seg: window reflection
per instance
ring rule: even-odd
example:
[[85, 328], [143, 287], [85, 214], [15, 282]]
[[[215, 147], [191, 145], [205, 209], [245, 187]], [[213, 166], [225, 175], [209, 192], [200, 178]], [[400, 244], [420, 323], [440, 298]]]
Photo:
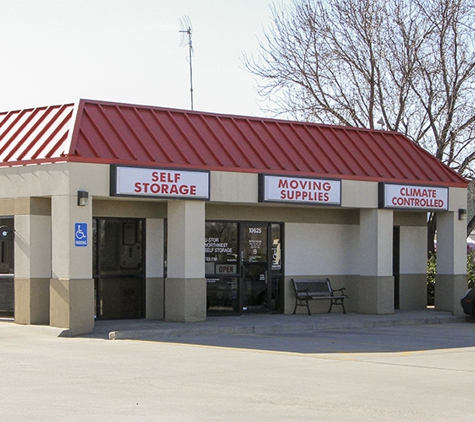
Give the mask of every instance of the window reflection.
[[207, 275], [207, 308], [209, 312], [222, 313], [236, 312], [238, 308], [238, 277], [235, 275], [239, 272], [238, 261], [238, 227], [237, 223], [218, 222], [207, 222], [206, 227], [205, 250], [205, 271]]
[[246, 312], [283, 312], [283, 253], [282, 224], [278, 223], [220, 222], [206, 222], [205, 245], [205, 267], [207, 283], [207, 308], [208, 314], [240, 314]]

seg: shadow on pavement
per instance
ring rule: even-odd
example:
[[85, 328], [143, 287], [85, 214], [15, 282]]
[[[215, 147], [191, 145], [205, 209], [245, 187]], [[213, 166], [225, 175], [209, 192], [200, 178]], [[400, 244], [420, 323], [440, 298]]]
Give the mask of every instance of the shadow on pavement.
[[472, 325], [469, 334], [467, 330], [468, 326], [457, 323], [448, 328], [442, 325], [393, 327], [347, 330], [322, 330], [317, 332], [303, 333], [253, 334], [195, 337], [177, 337], [167, 340], [154, 340], [152, 341], [170, 342], [182, 344], [243, 349], [250, 349], [280, 352], [309, 354], [320, 353], [385, 353], [408, 352], [475, 347], [475, 329]]
[[120, 340], [150, 341], [163, 343], [277, 352], [310, 354], [317, 353], [376, 353], [409, 352], [442, 349], [475, 347], [475, 317], [454, 317], [445, 313], [430, 311], [422, 311], [422, 313], [400, 313], [394, 316], [345, 315], [316, 315], [311, 317], [300, 315], [277, 315], [210, 318], [204, 323], [169, 323], [161, 321], [140, 320], [130, 321], [96, 321], [95, 333], [80, 337]]

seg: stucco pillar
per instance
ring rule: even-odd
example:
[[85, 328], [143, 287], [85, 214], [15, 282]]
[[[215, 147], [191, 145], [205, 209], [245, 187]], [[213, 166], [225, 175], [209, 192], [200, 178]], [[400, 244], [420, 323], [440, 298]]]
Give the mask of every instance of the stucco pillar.
[[400, 227], [400, 263], [399, 286], [399, 310], [425, 309], [427, 306], [427, 227], [407, 226], [405, 227]]
[[163, 266], [164, 260], [164, 219], [147, 219], [146, 222], [146, 308], [146, 319], [163, 319], [164, 309], [163, 302], [164, 304], [164, 277], [163, 279], [164, 270]]
[[[14, 252], [15, 266], [15, 322], [21, 324], [49, 324], [49, 309], [50, 305], [49, 286], [51, 275], [51, 230], [50, 199], [30, 198], [29, 214], [15, 216], [15, 248]], [[40, 213], [46, 215], [36, 215], [32, 213]]]
[[435, 286], [435, 306], [437, 310], [451, 312], [455, 315], [463, 315], [463, 311], [460, 303], [461, 298], [467, 290], [466, 257], [466, 220], [458, 220], [458, 212], [445, 212], [437, 214], [437, 270]]
[[390, 314], [394, 312], [394, 278], [392, 274], [392, 245], [393, 223], [393, 212], [389, 210], [373, 209], [362, 209], [360, 212], [360, 278], [358, 292], [358, 312], [370, 314]]
[[[68, 196], [53, 196], [52, 201], [52, 276], [50, 284], [50, 325], [69, 329], [69, 334], [73, 336], [92, 332], [94, 327], [94, 285], [92, 273], [92, 197], [87, 206], [78, 206], [76, 194]], [[81, 230], [84, 234], [87, 224], [87, 246], [83, 246], [86, 238], [81, 235], [83, 241], [76, 245], [76, 223], [82, 223]]]
[[168, 202], [168, 224], [167, 277], [165, 285], [165, 317], [166, 321], [189, 322], [204, 321], [206, 317], [206, 292], [204, 244], [205, 234], [205, 203], [201, 201], [174, 200]]

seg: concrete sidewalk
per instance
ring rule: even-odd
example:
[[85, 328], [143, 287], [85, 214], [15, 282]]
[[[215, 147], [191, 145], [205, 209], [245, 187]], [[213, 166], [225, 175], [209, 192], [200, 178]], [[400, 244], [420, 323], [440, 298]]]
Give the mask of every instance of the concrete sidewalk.
[[[123, 339], [140, 339], [149, 340], [192, 335], [235, 334], [255, 334], [278, 333], [300, 332], [335, 329], [356, 329], [376, 327], [384, 327], [408, 325], [441, 324], [467, 321], [465, 316], [454, 316], [450, 313], [429, 309], [416, 311], [398, 311], [390, 315], [370, 315], [351, 313], [345, 315], [341, 313], [306, 315], [287, 315], [253, 314], [238, 316], [208, 317], [205, 322], [189, 323], [166, 322], [159, 320], [120, 320], [96, 321], [94, 332], [81, 337], [96, 338]], [[67, 330], [62, 334], [67, 336]]]

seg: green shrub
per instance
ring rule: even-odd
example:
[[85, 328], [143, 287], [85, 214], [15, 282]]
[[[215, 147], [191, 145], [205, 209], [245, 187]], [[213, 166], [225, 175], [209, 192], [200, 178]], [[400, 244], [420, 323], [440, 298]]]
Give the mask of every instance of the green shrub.
[[[432, 256], [428, 259], [427, 268], [427, 302], [428, 306], [434, 306], [434, 296], [435, 280], [437, 264], [435, 255], [430, 255]], [[473, 252], [467, 252], [467, 268], [468, 288], [475, 287], [475, 251]]]
[[428, 259], [427, 272], [427, 305], [429, 306], [433, 306], [434, 304], [434, 296], [435, 280], [437, 264], [435, 255], [430, 255], [432, 256]]
[[467, 255], [467, 269], [468, 287], [470, 288], [475, 287], [475, 251], [473, 252], [469, 252]]

